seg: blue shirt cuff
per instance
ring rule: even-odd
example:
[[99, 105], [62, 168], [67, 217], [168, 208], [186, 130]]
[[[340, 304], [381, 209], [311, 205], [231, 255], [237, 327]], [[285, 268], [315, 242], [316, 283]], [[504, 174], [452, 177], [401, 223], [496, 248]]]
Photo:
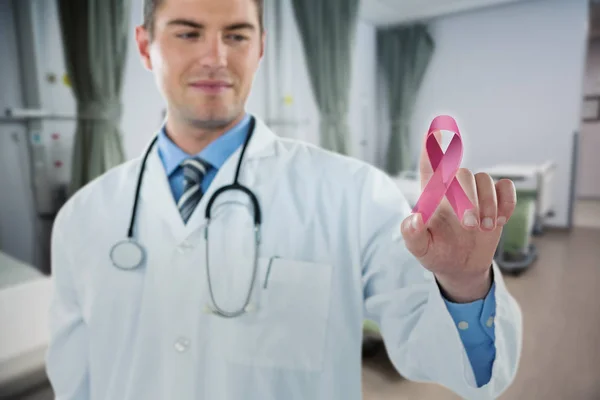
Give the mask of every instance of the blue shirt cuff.
[[494, 321], [496, 308], [495, 295], [495, 283], [493, 283], [490, 290], [485, 298], [469, 303], [454, 303], [445, 299], [446, 305], [459, 331], [461, 338], [466, 345], [476, 345], [482, 342], [490, 340], [495, 341]]
[[495, 329], [494, 329], [496, 309], [495, 292], [495, 282], [485, 298], [469, 303], [454, 303], [445, 299], [446, 305], [454, 321], [472, 366], [476, 381], [479, 387], [488, 382], [491, 376], [491, 372], [495, 356]]

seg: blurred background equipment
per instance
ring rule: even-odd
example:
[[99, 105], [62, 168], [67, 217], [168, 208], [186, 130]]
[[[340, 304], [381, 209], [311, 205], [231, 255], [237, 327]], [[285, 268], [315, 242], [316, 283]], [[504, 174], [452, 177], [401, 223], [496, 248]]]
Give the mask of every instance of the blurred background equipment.
[[482, 170], [492, 176], [496, 181], [503, 179], [510, 179], [514, 182], [517, 193], [517, 204], [514, 214], [505, 226], [496, 254], [495, 260], [503, 271], [510, 273], [517, 274], [530, 267], [537, 257], [537, 247], [531, 241], [532, 235], [541, 235], [544, 231], [544, 226], [546, 219], [554, 215], [552, 200], [553, 182], [556, 166], [554, 162], [548, 161], [540, 165], [531, 165], [505, 164]]
[[0, 324], [2, 328], [0, 335], [1, 339], [0, 352], [0, 399], [12, 398], [46, 383], [45, 366], [45, 353], [49, 338], [48, 331], [48, 307], [52, 293], [51, 279], [30, 265], [0, 251]]

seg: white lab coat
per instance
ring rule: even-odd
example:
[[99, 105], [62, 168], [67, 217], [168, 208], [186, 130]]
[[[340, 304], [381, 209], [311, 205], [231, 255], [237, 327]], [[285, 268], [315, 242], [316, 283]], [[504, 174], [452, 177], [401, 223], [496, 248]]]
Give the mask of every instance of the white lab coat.
[[[405, 249], [399, 226], [410, 210], [404, 196], [384, 173], [362, 162], [333, 154], [308, 144], [277, 137], [258, 119], [257, 129], [247, 151], [239, 179], [259, 197], [263, 220], [257, 280], [252, 300], [254, 311], [236, 319], [223, 319], [206, 311], [210, 302], [206, 276], [205, 207], [215, 189], [232, 182], [240, 149], [224, 164], [186, 227], [179, 215], [155, 146], [150, 156], [141, 192], [136, 227], [137, 236], [148, 252], [145, 267], [130, 272], [114, 268], [108, 255], [112, 245], [126, 237], [141, 157], [113, 169], [78, 192], [58, 214], [53, 236], [52, 260], [55, 295], [51, 307], [51, 342], [47, 356], [47, 370], [58, 399], [107, 400], [240, 400], [356, 400], [361, 398], [361, 346], [363, 322], [366, 317], [379, 322], [391, 360], [406, 379], [441, 383], [464, 398], [495, 398], [507, 388], [516, 374], [521, 348], [522, 325], [520, 308], [505, 287], [499, 270], [495, 270], [497, 312], [495, 324], [497, 354], [490, 383], [477, 389], [470, 363], [456, 328], [433, 277]], [[210, 271], [216, 300], [221, 307], [233, 309], [244, 301], [254, 253], [251, 221], [246, 198], [239, 193], [217, 200], [209, 233]]]

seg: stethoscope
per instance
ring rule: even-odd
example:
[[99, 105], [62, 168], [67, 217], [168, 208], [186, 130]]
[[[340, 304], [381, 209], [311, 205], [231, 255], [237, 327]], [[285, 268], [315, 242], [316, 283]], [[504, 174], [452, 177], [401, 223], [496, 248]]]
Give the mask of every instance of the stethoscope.
[[[216, 190], [209, 200], [205, 212], [206, 224], [205, 228], [206, 256], [206, 271], [209, 290], [212, 303], [211, 312], [222, 317], [231, 318], [239, 316], [252, 310], [249, 306], [257, 274], [258, 258], [258, 249], [260, 244], [261, 210], [257, 198], [249, 188], [239, 183], [239, 177], [242, 161], [248, 145], [255, 129], [255, 120], [252, 116], [250, 123], [249, 132], [244, 142], [237, 166], [233, 184], [224, 186]], [[235, 311], [227, 311], [218, 306], [215, 300], [210, 276], [209, 259], [209, 228], [211, 221], [211, 209], [217, 197], [225, 192], [234, 190], [244, 192], [251, 200], [254, 213], [254, 227], [255, 249], [252, 278], [243, 306]], [[124, 270], [135, 270], [144, 264], [146, 260], [146, 252], [143, 246], [138, 242], [133, 233], [139, 200], [141, 186], [148, 157], [158, 138], [158, 134], [153, 139], [146, 151], [143, 158], [137, 182], [133, 207], [128, 231], [127, 238], [114, 244], [110, 252], [110, 257], [115, 267]]]

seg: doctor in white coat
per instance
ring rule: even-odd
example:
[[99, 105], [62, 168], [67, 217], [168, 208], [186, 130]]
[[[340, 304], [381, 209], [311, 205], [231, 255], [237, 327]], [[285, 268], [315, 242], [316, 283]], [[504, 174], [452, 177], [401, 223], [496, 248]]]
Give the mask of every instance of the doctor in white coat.
[[[264, 47], [261, 0], [145, 0], [145, 22], [135, 32], [143, 64], [152, 71], [169, 108], [165, 124], [142, 155], [105, 173], [75, 194], [59, 212], [52, 237], [52, 263], [55, 292], [51, 308], [51, 341], [47, 356], [47, 373], [58, 400], [356, 400], [361, 398], [361, 346], [363, 321], [368, 318], [379, 324], [391, 361], [406, 379], [442, 384], [465, 399], [495, 399], [511, 384], [516, 374], [521, 351], [522, 317], [518, 304], [509, 293], [492, 258], [503, 226], [514, 210], [516, 195], [511, 181], [493, 182], [489, 176], [459, 169], [458, 179], [476, 207], [459, 220], [445, 199], [427, 225], [411, 211], [401, 192], [384, 173], [358, 160], [338, 155], [308, 144], [278, 137], [260, 120], [243, 111]], [[125, 240], [141, 245], [143, 259], [114, 246]], [[238, 171], [238, 183], [249, 190], [217, 191], [233, 182]], [[432, 173], [426, 157], [422, 157], [423, 184]]]

